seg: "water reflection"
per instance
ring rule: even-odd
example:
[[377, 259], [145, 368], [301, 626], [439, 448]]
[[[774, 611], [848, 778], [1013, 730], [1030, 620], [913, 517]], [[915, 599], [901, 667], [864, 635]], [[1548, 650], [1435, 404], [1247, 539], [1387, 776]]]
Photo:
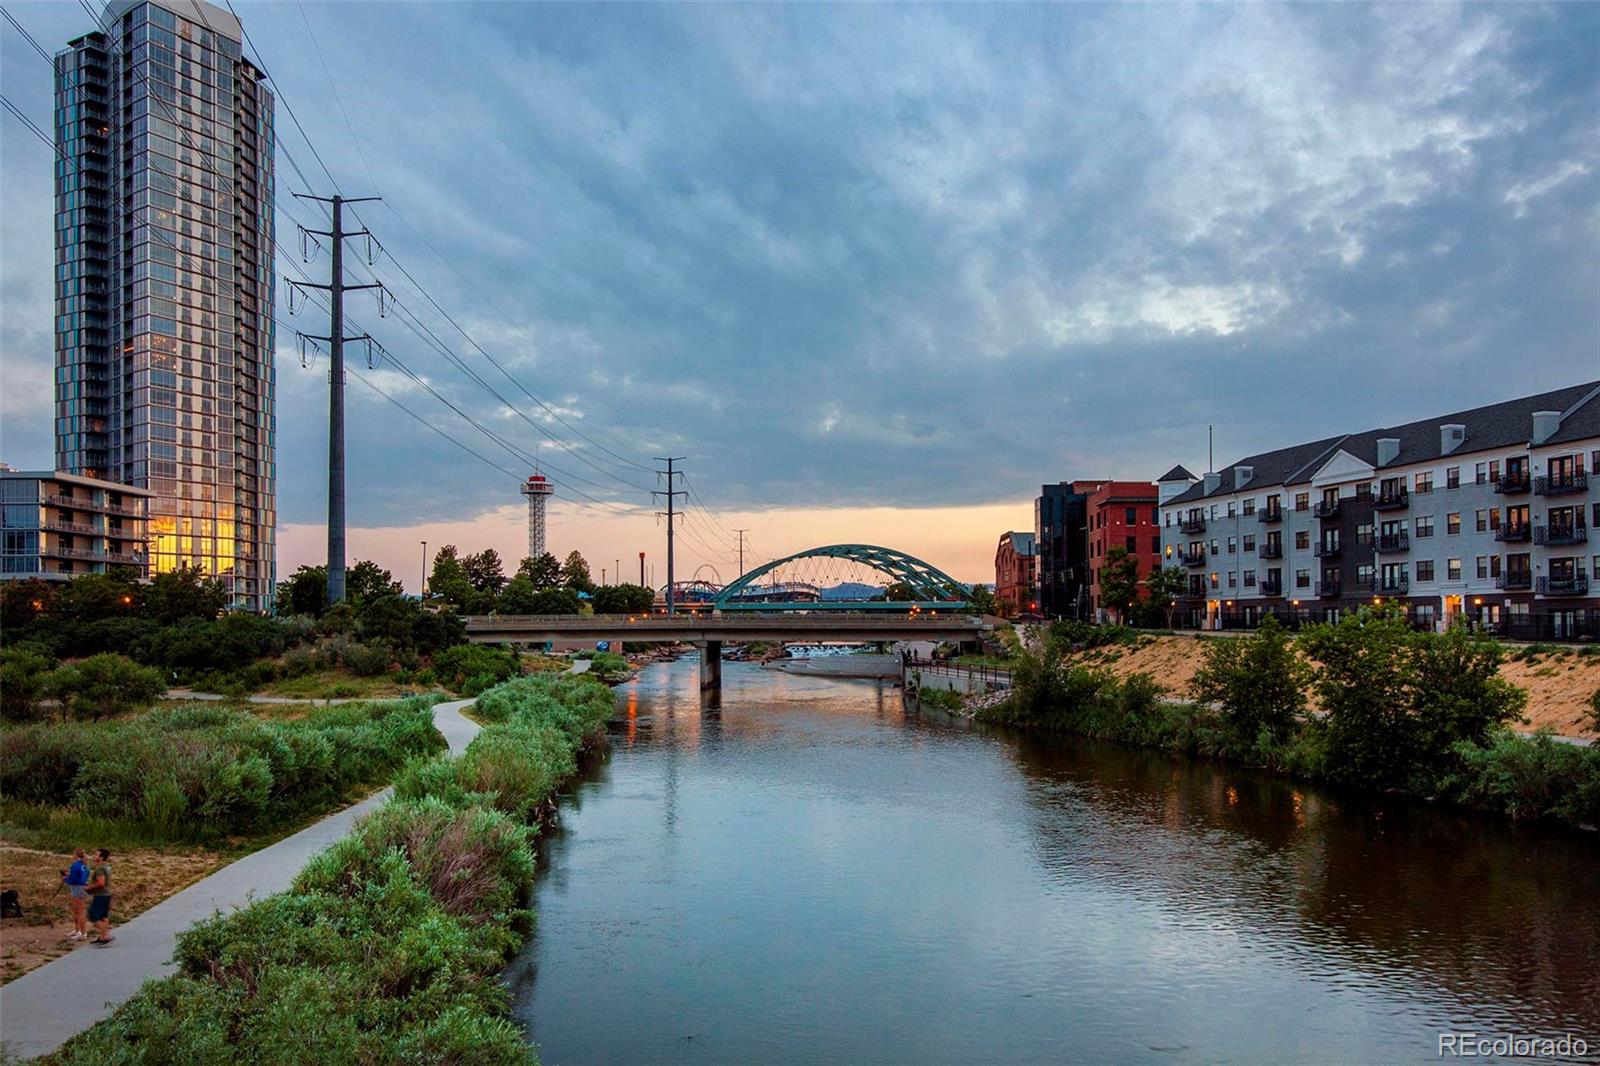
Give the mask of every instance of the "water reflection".
[[702, 708], [695, 662], [654, 665], [619, 692], [613, 747], [563, 803], [561, 824], [542, 842], [538, 936], [508, 972], [515, 1008], [551, 1063], [614, 1061], [1379, 1061], [1433, 1059], [1440, 1027], [1579, 1032], [1600, 1049], [1599, 933], [1592, 892], [1600, 866], [1592, 838], [1521, 830], [1420, 805], [1366, 801], [1238, 770], [1101, 745], [1018, 738], [906, 713], [893, 686], [805, 677], [726, 663], [721, 712]]

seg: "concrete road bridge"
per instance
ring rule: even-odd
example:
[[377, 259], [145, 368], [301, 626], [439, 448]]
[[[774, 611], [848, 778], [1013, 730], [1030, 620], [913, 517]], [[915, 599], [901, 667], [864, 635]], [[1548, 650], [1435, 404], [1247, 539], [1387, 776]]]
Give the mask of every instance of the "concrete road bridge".
[[720, 689], [722, 644], [756, 641], [793, 643], [922, 641], [976, 643], [994, 629], [992, 621], [960, 613], [920, 612], [911, 616], [833, 611], [822, 613], [629, 615], [465, 616], [467, 640], [478, 643], [538, 644], [562, 641], [606, 641], [697, 644], [702, 650], [701, 689]]

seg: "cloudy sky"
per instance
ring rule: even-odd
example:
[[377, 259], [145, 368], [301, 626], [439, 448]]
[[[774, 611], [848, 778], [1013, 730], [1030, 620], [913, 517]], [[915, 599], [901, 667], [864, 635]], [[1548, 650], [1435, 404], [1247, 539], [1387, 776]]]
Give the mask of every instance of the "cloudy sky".
[[[376, 264], [404, 310], [386, 319], [352, 296], [351, 315], [431, 386], [522, 452], [539, 451], [566, 484], [552, 518], [552, 547], [584, 549], [595, 566], [662, 550], [648, 499], [650, 456], [682, 455], [704, 508], [680, 542], [688, 561], [734, 572], [724, 529], [749, 527], [753, 559], [844, 539], [913, 550], [965, 579], [991, 579], [995, 536], [1030, 524], [1039, 483], [1094, 475], [1150, 479], [1176, 462], [1204, 468], [1207, 424], [1216, 424], [1218, 461], [1334, 432], [1366, 429], [1600, 376], [1600, 5], [694, 6], [235, 3], [257, 50], [345, 195], [382, 193], [386, 204], [361, 213], [391, 255]], [[422, 538], [523, 554], [516, 482], [431, 432], [351, 378], [351, 547], [388, 563], [414, 587]], [[7, 114], [0, 126], [0, 457], [22, 467], [50, 462], [50, 154]], [[292, 318], [279, 289], [280, 574], [318, 555], [323, 537], [326, 362], [302, 370], [290, 329], [325, 332], [306, 311]], [[391, 367], [367, 375], [397, 400], [515, 474], [525, 465]], [[0, 88], [38, 122], [49, 124], [49, 69], [8, 26], [0, 30]], [[48, 49], [87, 29], [90, 19], [75, 3], [7, 5]], [[328, 261], [299, 264], [296, 224], [316, 215], [286, 195], [304, 186], [280, 151], [278, 241], [287, 260], [316, 277]], [[331, 184], [281, 109], [279, 138], [321, 193]], [[406, 326], [420, 322], [501, 394], [494, 397]], [[404, 267], [471, 337], [467, 341], [400, 272]]]

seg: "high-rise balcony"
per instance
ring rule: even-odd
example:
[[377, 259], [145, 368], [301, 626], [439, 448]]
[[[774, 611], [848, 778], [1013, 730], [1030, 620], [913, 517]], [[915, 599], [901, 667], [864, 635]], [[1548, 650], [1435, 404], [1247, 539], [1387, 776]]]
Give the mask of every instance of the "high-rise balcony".
[[1377, 537], [1376, 550], [1380, 553], [1395, 553], [1409, 551], [1409, 534], [1405, 532], [1381, 534]]
[[1314, 507], [1314, 517], [1328, 519], [1338, 518], [1341, 510], [1341, 501], [1337, 499], [1328, 499], [1317, 502]]
[[1203, 516], [1193, 515], [1179, 519], [1179, 531], [1186, 534], [1194, 534], [1204, 532], [1206, 528], [1206, 521]]
[[1409, 490], [1404, 486], [1381, 488], [1378, 495], [1373, 498], [1373, 505], [1376, 510], [1391, 510], [1404, 508], [1409, 506]]
[[1560, 577], [1546, 577], [1542, 576], [1537, 579], [1536, 592], [1542, 595], [1587, 595], [1589, 588], [1589, 580], [1587, 575], [1579, 574], [1574, 576]]
[[1264, 596], [1270, 596], [1274, 597], [1283, 595], [1283, 588], [1281, 578], [1276, 580], [1268, 579], [1262, 579], [1257, 587], [1260, 594]]
[[1511, 494], [1527, 492], [1531, 486], [1529, 474], [1526, 470], [1508, 472], [1496, 478], [1493, 485], [1493, 492], [1501, 494]]
[[1202, 550], [1197, 552], [1181, 552], [1177, 557], [1181, 565], [1192, 567], [1202, 567], [1206, 565], [1207, 559], [1205, 552]]
[[1283, 554], [1283, 550], [1281, 541], [1268, 541], [1262, 543], [1258, 549], [1258, 556], [1263, 559], [1281, 559]]
[[1380, 575], [1375, 580], [1374, 590], [1381, 593], [1392, 594], [1403, 594], [1409, 591], [1409, 576], [1401, 574]]
[[1494, 531], [1494, 537], [1496, 541], [1512, 543], [1528, 542], [1531, 538], [1531, 526], [1528, 522], [1504, 523]]
[[1317, 598], [1338, 598], [1342, 592], [1342, 583], [1337, 580], [1316, 582], [1314, 590]]
[[1568, 545], [1586, 543], [1588, 539], [1587, 528], [1585, 524], [1568, 522], [1563, 524], [1541, 525], [1535, 526], [1533, 539], [1535, 544], [1546, 545]]
[[1332, 543], [1318, 542], [1313, 547], [1313, 555], [1318, 558], [1338, 558], [1341, 554], [1341, 545], [1336, 542]]
[[1509, 571], [1495, 577], [1495, 587], [1498, 589], [1511, 591], [1532, 589], [1533, 583], [1531, 572], [1521, 571]]
[[1588, 487], [1588, 473], [1583, 471], [1577, 471], [1572, 473], [1543, 476], [1534, 479], [1534, 491], [1536, 495], [1549, 496], [1585, 492]]
[[1283, 515], [1281, 507], [1279, 508], [1265, 508], [1257, 513], [1257, 520], [1261, 523], [1276, 523], [1281, 522]]

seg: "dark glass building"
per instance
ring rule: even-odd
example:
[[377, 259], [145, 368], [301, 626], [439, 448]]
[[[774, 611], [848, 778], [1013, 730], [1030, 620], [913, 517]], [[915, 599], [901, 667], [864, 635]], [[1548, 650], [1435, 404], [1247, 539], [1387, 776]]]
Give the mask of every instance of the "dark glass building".
[[1035, 549], [1040, 598], [1040, 612], [1047, 618], [1089, 619], [1091, 611], [1088, 558], [1087, 507], [1089, 495], [1100, 485], [1099, 481], [1075, 481], [1043, 485], [1035, 506]]

